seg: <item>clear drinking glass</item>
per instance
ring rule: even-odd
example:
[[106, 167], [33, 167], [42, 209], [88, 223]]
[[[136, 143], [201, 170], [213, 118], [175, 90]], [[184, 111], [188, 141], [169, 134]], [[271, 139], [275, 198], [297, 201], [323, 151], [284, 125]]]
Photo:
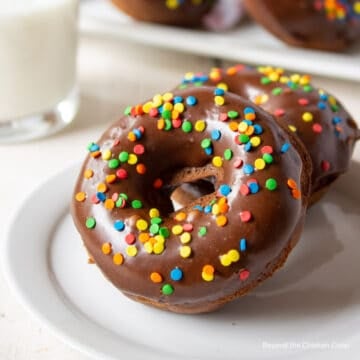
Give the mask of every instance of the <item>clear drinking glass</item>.
[[6, 143], [24, 141], [48, 135], [59, 130], [71, 122], [76, 114], [78, 107], [78, 94], [76, 86], [76, 61], [78, 0], [0, 0], [0, 143]]

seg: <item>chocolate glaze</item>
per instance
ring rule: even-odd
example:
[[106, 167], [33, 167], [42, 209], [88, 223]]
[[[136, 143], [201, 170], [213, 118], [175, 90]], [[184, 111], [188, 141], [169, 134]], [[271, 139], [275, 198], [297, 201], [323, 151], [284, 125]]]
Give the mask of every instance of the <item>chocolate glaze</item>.
[[[261, 25], [278, 38], [290, 45], [323, 50], [338, 51], [343, 50], [360, 38], [360, 14], [356, 14], [353, 7], [357, 0], [339, 1], [335, 0], [335, 9], [332, 13], [328, 11], [332, 9], [327, 8], [326, 1], [318, 0], [298, 0], [294, 1], [284, 0], [245, 0], [245, 6], [250, 15]], [[336, 12], [336, 7], [343, 10], [345, 16], [340, 16], [340, 11]]]
[[[229, 91], [235, 93], [253, 101], [265, 110], [274, 115], [279, 124], [285, 126], [289, 132], [293, 125], [296, 129], [295, 135], [302, 141], [310, 155], [313, 163], [312, 186], [312, 193], [317, 199], [317, 192], [321, 191], [331, 183], [341, 174], [348, 170], [355, 142], [359, 136], [359, 131], [355, 122], [338, 100], [328, 93], [311, 85], [309, 76], [292, 75], [285, 73], [280, 69], [274, 69], [270, 67], [263, 67], [255, 68], [239, 64], [227, 69], [214, 69], [208, 74], [189, 74], [178, 87], [182, 88], [197, 85], [213, 85], [226, 84]], [[314, 119], [307, 122], [302, 119], [303, 114], [309, 112]]]
[[[214, 103], [214, 88], [204, 87], [176, 91], [174, 95], [181, 96], [184, 100], [193, 95], [198, 103], [192, 106], [186, 105], [181, 117], [192, 123], [193, 127], [200, 118], [206, 122], [206, 130], [186, 133], [180, 128], [174, 128], [168, 131], [158, 130], [157, 126], [160, 116], [140, 115], [139, 106], [132, 108], [132, 115], [125, 116], [115, 123], [105, 132], [97, 143], [101, 154], [95, 158], [90, 154], [84, 162], [75, 188], [72, 209], [73, 219], [88, 251], [107, 278], [128, 296], [152, 305], [179, 312], [201, 312], [211, 310], [247, 291], [272, 274], [275, 269], [281, 265], [299, 236], [309, 192], [311, 161], [300, 143], [277, 124], [273, 117], [250, 102], [234, 94], [224, 94], [225, 104], [221, 106]], [[147, 171], [143, 176], [137, 173], [135, 165], [123, 164], [118, 168], [127, 170], [128, 178], [110, 183], [105, 194], [108, 199], [115, 193], [126, 193], [130, 200], [140, 199], [144, 206], [140, 209], [134, 209], [129, 206], [107, 210], [102, 202], [93, 205], [91, 199], [97, 192], [98, 183], [105, 182], [105, 176], [117, 171], [108, 167], [108, 160], [103, 160], [102, 156], [109, 148], [112, 159], [117, 159], [120, 152], [125, 151], [131, 153], [135, 144], [143, 144], [145, 152], [137, 158], [146, 165]], [[135, 226], [136, 220], [140, 218], [150, 221], [149, 212], [150, 208], [158, 208], [163, 221], [161, 225], [170, 229], [177, 224], [192, 224], [191, 256], [187, 258], [180, 257], [179, 249], [182, 245], [178, 235], [171, 234], [165, 241], [165, 250], [159, 255], [147, 253], [139, 239], [139, 231]], [[213, 179], [214, 192], [199, 198], [174, 213], [167, 189], [181, 184], [208, 178]], [[261, 144], [246, 152], [245, 145], [235, 144], [234, 137], [240, 133], [229, 128], [229, 122], [240, 123], [244, 118], [244, 110], [248, 106], [256, 111], [256, 119], [252, 122], [262, 127]], [[215, 215], [193, 208], [197, 206], [204, 206], [225, 197], [230, 208], [225, 214], [228, 223], [224, 226], [217, 226]], [[274, 162], [250, 175], [245, 174], [244, 167], [234, 168], [235, 162], [240, 158], [244, 164], [251, 164], [263, 156], [264, 146], [272, 146]], [[138, 253], [134, 258], [127, 255], [125, 237], [130, 232], [135, 234]], [[210, 139], [215, 128], [221, 131], [221, 139], [212, 141], [213, 155], [207, 155], [201, 145], [203, 139]], [[220, 257], [233, 248], [240, 252], [240, 260], [226, 266], [221, 264]], [[250, 179], [256, 179], [260, 188], [259, 192], [245, 196], [238, 191]], [[221, 167], [214, 166], [212, 160], [214, 156], [222, 157], [226, 149], [233, 150], [233, 158], [224, 161]], [[208, 263], [215, 268], [214, 281], [205, 281], [202, 277], [202, 269]], [[289, 178], [294, 180], [303, 195], [296, 200], [287, 184]], [[142, 137], [135, 142], [128, 141], [128, 134], [142, 126], [144, 130]], [[170, 279], [170, 271], [175, 268], [181, 268], [184, 277], [179, 281]], [[232, 120], [220, 121], [219, 116], [230, 111], [237, 111], [240, 115]], [[276, 179], [278, 185], [276, 190], [270, 192], [265, 185], [268, 178]], [[253, 216], [250, 222], [241, 222], [239, 213], [243, 211], [250, 211]], [[113, 263], [113, 253], [121, 253], [124, 257], [123, 265], [118, 266]], [[154, 283], [149, 279], [152, 272], [159, 272], [163, 278], [163, 283]], [[174, 289], [173, 295], [164, 295], [161, 289], [164, 284], [171, 284]], [[116, 231], [113, 226], [115, 220], [124, 220], [125, 228], [122, 232]], [[88, 229], [85, 225], [87, 217], [96, 218], [96, 228]], [[102, 251], [102, 243], [112, 243], [112, 252], [106, 256]], [[220, 194], [220, 185], [229, 184], [231, 191], [228, 195]], [[161, 189], [154, 189], [153, 183], [159, 177], [165, 181]], [[79, 191], [86, 194], [86, 201], [78, 201], [74, 198]], [[246, 250], [239, 251], [239, 241], [242, 237], [246, 239]], [[86, 180], [83, 174], [86, 169], [93, 169], [93, 176]], [[186, 220], [179, 221], [174, 218], [180, 213], [186, 213]], [[204, 226], [208, 229], [205, 236], [198, 236], [199, 229]], [[249, 270], [249, 276], [240, 281], [239, 274]], [[287, 152], [280, 151], [284, 143], [291, 144]]]
[[208, 13], [214, 5], [215, 0], [203, 0], [198, 4], [194, 4], [191, 0], [186, 0], [175, 9], [171, 9], [166, 6], [166, 0], [118, 0], [111, 0], [117, 7], [130, 16], [138, 20], [178, 26], [201, 26], [201, 17]]

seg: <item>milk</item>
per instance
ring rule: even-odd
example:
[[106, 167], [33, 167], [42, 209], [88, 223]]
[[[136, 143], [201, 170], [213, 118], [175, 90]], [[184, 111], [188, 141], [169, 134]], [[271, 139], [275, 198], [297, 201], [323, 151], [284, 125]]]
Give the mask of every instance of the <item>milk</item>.
[[69, 94], [75, 83], [76, 38], [77, 0], [0, 0], [0, 123], [25, 116], [40, 113], [51, 109]]

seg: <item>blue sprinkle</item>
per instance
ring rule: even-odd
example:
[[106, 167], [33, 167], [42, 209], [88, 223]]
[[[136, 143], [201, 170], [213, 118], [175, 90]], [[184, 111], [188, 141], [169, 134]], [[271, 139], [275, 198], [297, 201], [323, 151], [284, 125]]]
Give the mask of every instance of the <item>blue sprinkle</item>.
[[260, 126], [262, 125], [256, 124], [254, 126], [254, 133], [258, 135], [263, 133], [263, 128]]
[[183, 273], [181, 269], [176, 267], [177, 268], [172, 269], [170, 273], [170, 276], [173, 281], [180, 281], [182, 279], [183, 275]]
[[254, 167], [250, 164], [245, 164], [243, 168], [243, 170], [246, 175], [250, 175], [250, 174], [254, 173]]
[[196, 105], [197, 101], [197, 99], [193, 96], [188, 96], [186, 99], [186, 104], [190, 106], [192, 106]]
[[205, 82], [209, 80], [209, 77], [206, 75], [198, 75], [194, 77], [194, 80], [197, 82]]
[[212, 146], [209, 147], [204, 149], [206, 155], [212, 155], [213, 154], [213, 150]]
[[320, 97], [321, 100], [326, 101], [328, 100], [328, 96], [325, 94], [321, 94]]
[[251, 151], [252, 147], [252, 144], [250, 142], [250, 141], [246, 143], [244, 147], [244, 150], [247, 152]]
[[96, 143], [92, 143], [89, 148], [90, 153], [91, 152], [98, 151], [100, 149], [99, 145], [95, 144]]
[[335, 117], [332, 119], [332, 123], [335, 125], [343, 121], [342, 120], [340, 117]]
[[211, 134], [211, 138], [216, 141], [220, 139], [221, 137], [221, 132], [219, 130], [215, 129], [213, 130], [212, 130]]
[[204, 209], [204, 213], [208, 214], [209, 213], [211, 212], [212, 208], [210, 205], [207, 205]]
[[325, 110], [326, 108], [326, 103], [322, 102], [319, 102], [317, 106], [320, 110]]
[[253, 123], [251, 120], [244, 119], [243, 121], [248, 125], [250, 126], [254, 124]]
[[140, 139], [142, 136], [142, 132], [138, 129], [134, 129], [133, 132], [136, 138], [136, 139]]
[[203, 207], [200, 205], [196, 205], [192, 208], [195, 210], [201, 211], [202, 212], [203, 211]]
[[259, 190], [260, 189], [258, 183], [254, 182], [252, 182], [248, 184], [249, 190], [250, 188], [250, 193], [253, 194], [257, 193]]
[[246, 107], [244, 110], [244, 114], [248, 114], [251, 113], [251, 114], [255, 113], [255, 110], [254, 109], [250, 107]]
[[161, 114], [163, 111], [163, 105], [161, 105], [158, 107], [158, 110]]
[[103, 193], [99, 192], [98, 191], [96, 195], [98, 199], [102, 202], [104, 202], [106, 199], [106, 195]]
[[180, 96], [175, 96], [173, 99], [174, 104], [178, 103], [182, 103], [183, 102], [183, 98]]
[[239, 245], [240, 251], [246, 251], [247, 247], [246, 240], [247, 239], [243, 238], [240, 240], [240, 247]]
[[224, 196], [228, 196], [232, 190], [230, 186], [226, 184], [222, 184], [221, 186], [220, 184], [219, 190], [220, 194]]
[[120, 220], [116, 220], [114, 223], [114, 228], [118, 231], [123, 231], [125, 228], [125, 224], [124, 222]]
[[221, 96], [225, 94], [225, 91], [224, 90], [220, 88], [216, 88], [214, 91], [214, 95], [219, 96]]
[[289, 150], [290, 146], [290, 144], [288, 143], [284, 143], [281, 148], [281, 153], [285, 153]]

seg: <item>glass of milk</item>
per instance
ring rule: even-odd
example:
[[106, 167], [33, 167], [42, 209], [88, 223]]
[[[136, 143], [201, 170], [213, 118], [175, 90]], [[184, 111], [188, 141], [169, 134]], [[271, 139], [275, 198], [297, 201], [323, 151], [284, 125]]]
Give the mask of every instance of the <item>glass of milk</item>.
[[78, 0], [0, 0], [0, 143], [6, 143], [24, 141], [48, 135], [59, 130], [71, 122], [76, 114], [78, 107], [78, 94], [76, 88], [76, 64]]

